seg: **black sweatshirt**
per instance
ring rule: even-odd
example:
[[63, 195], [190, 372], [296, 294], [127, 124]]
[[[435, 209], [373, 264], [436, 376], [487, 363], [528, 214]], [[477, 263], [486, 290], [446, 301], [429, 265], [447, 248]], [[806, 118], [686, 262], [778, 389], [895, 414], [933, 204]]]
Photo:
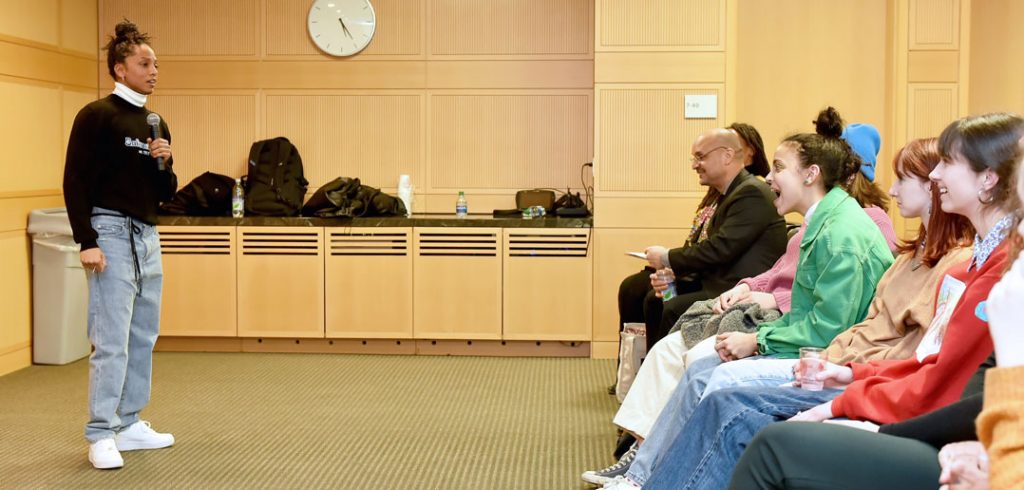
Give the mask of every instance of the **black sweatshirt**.
[[[146, 141], [151, 135], [151, 130], [145, 121], [149, 111], [131, 104], [117, 95], [111, 94], [105, 98], [92, 102], [79, 111], [70, 134], [64, 172], [63, 188], [65, 201], [75, 241], [81, 244], [81, 250], [96, 248], [97, 233], [91, 227], [91, 214], [94, 206], [117, 211], [147, 224], [156, 225], [159, 202], [170, 200], [177, 188], [177, 180], [170, 161], [165, 162], [165, 171], [159, 171], [156, 160], [150, 156]], [[171, 138], [167, 125], [161, 120], [161, 136], [170, 142]]]

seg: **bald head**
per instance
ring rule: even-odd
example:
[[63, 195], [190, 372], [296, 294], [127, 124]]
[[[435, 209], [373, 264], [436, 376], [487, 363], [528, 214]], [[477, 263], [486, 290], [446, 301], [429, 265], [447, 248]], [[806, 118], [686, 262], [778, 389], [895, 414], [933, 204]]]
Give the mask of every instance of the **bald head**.
[[704, 131], [695, 141], [691, 147], [693, 168], [697, 173], [701, 184], [716, 188], [719, 192], [724, 193], [735, 177], [744, 167], [742, 155], [743, 147], [742, 140], [735, 131], [725, 128], [715, 128]]
[[713, 147], [720, 146], [731, 148], [737, 151], [743, 148], [742, 142], [739, 136], [734, 130], [726, 128], [713, 128], [703, 132], [697, 139], [706, 138]]

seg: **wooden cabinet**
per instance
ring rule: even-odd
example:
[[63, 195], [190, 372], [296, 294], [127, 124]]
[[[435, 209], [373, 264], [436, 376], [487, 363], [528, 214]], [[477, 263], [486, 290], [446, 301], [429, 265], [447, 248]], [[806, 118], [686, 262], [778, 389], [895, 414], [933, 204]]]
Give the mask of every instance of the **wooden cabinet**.
[[411, 338], [413, 333], [413, 299], [412, 228], [326, 228], [325, 286], [326, 296], [326, 338], [389, 338], [402, 339]]
[[237, 336], [236, 321], [236, 230], [234, 226], [201, 227], [173, 226], [159, 228], [164, 274], [160, 330], [161, 336], [199, 336], [232, 337]]
[[501, 339], [502, 326], [502, 266], [501, 239], [503, 231], [499, 228], [439, 228], [414, 228], [413, 292], [414, 316], [414, 337], [421, 339]]
[[[164, 293], [160, 332], [165, 337], [192, 337], [292, 339], [323, 339], [323, 345], [336, 345], [335, 339], [394, 339], [434, 340], [597, 341], [593, 318], [599, 309], [595, 303], [595, 257], [601, 256], [594, 231], [588, 228], [409, 227], [282, 226], [221, 226], [222, 221], [213, 226], [160, 226], [164, 268]], [[639, 269], [642, 262], [621, 256], [623, 245], [614, 246], [616, 257]]]
[[245, 337], [324, 338], [324, 229], [319, 227], [293, 227], [239, 226], [238, 231], [239, 238], [238, 271], [238, 336]]
[[511, 340], [550, 340], [589, 341], [591, 334], [592, 290], [592, 258], [590, 252], [590, 229], [537, 229], [515, 228], [504, 230], [503, 291], [504, 299], [503, 338]]

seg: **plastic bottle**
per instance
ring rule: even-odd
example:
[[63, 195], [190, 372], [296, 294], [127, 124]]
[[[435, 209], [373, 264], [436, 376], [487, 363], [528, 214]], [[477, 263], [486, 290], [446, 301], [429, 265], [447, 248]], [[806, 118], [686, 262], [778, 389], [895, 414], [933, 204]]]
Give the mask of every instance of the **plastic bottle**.
[[406, 216], [410, 218], [413, 212], [412, 206], [413, 204], [413, 190], [409, 175], [403, 174], [399, 176], [398, 191], [398, 197], [403, 203], [406, 209]]
[[244, 192], [240, 178], [236, 178], [232, 191], [232, 216], [235, 218], [240, 218], [244, 216]]
[[657, 273], [659, 280], [667, 284], [667, 288], [662, 291], [662, 298], [663, 302], [668, 301], [676, 296], [676, 293], [674, 279], [670, 280], [664, 269], [659, 269]]
[[464, 192], [460, 190], [458, 196], [456, 203], [456, 218], [466, 218], [468, 214], [468, 207]]

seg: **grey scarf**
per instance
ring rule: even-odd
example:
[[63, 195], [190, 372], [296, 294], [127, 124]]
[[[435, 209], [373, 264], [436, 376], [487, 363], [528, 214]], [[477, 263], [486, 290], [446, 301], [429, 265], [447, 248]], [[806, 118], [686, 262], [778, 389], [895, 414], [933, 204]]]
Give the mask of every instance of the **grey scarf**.
[[777, 309], [762, 310], [759, 304], [753, 303], [743, 303], [734, 305], [719, 315], [713, 313], [712, 306], [717, 299], [696, 301], [677, 321], [669, 333], [680, 331], [685, 345], [690, 348], [706, 338], [729, 332], [740, 332], [749, 333], [756, 332], [758, 326], [762, 323], [775, 320], [781, 317], [781, 312]]

